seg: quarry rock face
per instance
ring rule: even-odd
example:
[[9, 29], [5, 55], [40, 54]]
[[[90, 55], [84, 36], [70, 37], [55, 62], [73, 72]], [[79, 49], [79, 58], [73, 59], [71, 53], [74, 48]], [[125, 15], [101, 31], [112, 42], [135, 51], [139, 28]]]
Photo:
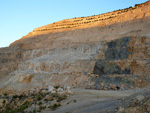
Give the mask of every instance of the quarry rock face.
[[[35, 29], [30, 33], [19, 40], [12, 43], [9, 47], [5, 48], [0, 48], [0, 89], [7, 89], [24, 90], [29, 89], [32, 87], [40, 87], [52, 85], [68, 85], [72, 87], [85, 87], [87, 86], [102, 87], [103, 82], [106, 85], [110, 84], [115, 85], [120, 87], [124, 85], [129, 88], [130, 86], [135, 87], [145, 87], [149, 86], [150, 76], [150, 61], [149, 63], [150, 55], [150, 1], [139, 5], [122, 10], [118, 10], [100, 15], [70, 19], [67, 19], [38, 28]], [[96, 77], [91, 77], [92, 74], [96, 75]]]
[[146, 37], [125, 37], [123, 38], [122, 38], [108, 42], [108, 49], [105, 50], [105, 58], [100, 60], [97, 60], [94, 69], [94, 74], [98, 74], [101, 75], [97, 78], [96, 79], [96, 83], [97, 85], [105, 81], [105, 83], [110, 84], [115, 84], [119, 86], [121, 86], [121, 84], [126, 84], [126, 86], [133, 85], [136, 87], [144, 87], [148, 85], [150, 80], [149, 69], [150, 71], [150, 67], [149, 56], [150, 58], [149, 51], [149, 45], [150, 39]]

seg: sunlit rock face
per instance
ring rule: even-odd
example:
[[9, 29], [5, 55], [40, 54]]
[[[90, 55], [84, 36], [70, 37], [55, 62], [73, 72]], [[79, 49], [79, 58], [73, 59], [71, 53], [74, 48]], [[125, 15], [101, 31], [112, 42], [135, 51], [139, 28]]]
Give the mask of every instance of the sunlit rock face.
[[[128, 85], [132, 85], [136, 87], [145, 87], [149, 85], [148, 82], [150, 77], [149, 72], [150, 67], [149, 61], [150, 55], [149, 51], [150, 49], [149, 45], [150, 41], [150, 2], [146, 2], [146, 3], [122, 10], [115, 11], [108, 13], [100, 15], [70, 19], [64, 20], [41, 27], [35, 29], [30, 33], [19, 40], [11, 44], [10, 47], [0, 49], [0, 89], [9, 89], [24, 90], [39, 86], [39, 87], [51, 85], [69, 85], [73, 87], [85, 87], [89, 85], [95, 85], [100, 86], [103, 81], [107, 84], [113, 84], [120, 85], [124, 84]], [[96, 78], [91, 78], [92, 73], [100, 76]]]
[[89, 28], [97, 26], [106, 26], [111, 25], [117, 23], [128, 21], [136, 20], [142, 18], [149, 17], [150, 15], [149, 9], [150, 11], [149, 5], [149, 1], [142, 4], [136, 5], [134, 7], [130, 7], [122, 10], [117, 10], [112, 12], [106, 13], [100, 15], [96, 15], [87, 17], [80, 17], [71, 19], [67, 19], [57, 22], [50, 24], [37, 28], [34, 29], [33, 32], [31, 32], [26, 36], [22, 38], [27, 38], [32, 36], [39, 35], [47, 33], [52, 33], [66, 31], [78, 29]]

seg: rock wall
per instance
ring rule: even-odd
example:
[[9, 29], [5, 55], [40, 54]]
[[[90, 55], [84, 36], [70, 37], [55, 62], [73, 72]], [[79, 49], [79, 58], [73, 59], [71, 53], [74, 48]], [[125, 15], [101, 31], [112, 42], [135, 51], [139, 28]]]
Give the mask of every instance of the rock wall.
[[68, 48], [64, 48], [48, 49], [49, 48], [32, 50], [22, 51], [22, 57], [21, 57], [23, 60], [19, 62], [17, 69], [8, 74], [12, 77], [8, 80], [8, 85], [9, 83], [13, 84], [12, 88], [19, 87], [16, 85], [20, 84], [19, 88], [20, 87], [23, 87], [27, 85], [32, 87], [39, 86], [55, 84], [56, 85], [62, 85], [66, 84], [74, 86], [80, 85], [81, 87], [81, 84], [88, 80], [88, 78], [87, 73], [91, 73], [93, 72], [93, 68], [96, 60], [104, 56], [101, 56], [102, 52], [101, 50], [107, 48], [107, 46], [105, 42], [95, 42], [97, 43], [81, 44], [80, 46], [76, 46]]
[[[24, 87], [27, 89], [33, 87], [39, 87], [51, 85], [69, 85], [73, 87], [85, 87], [89, 86], [94, 85], [94, 87], [101, 88], [103, 82], [107, 87], [111, 84], [115, 84], [119, 87], [123, 86], [127, 88], [145, 87], [149, 86], [150, 76], [149, 72], [150, 68], [150, 61], [149, 63], [150, 55], [149, 51], [150, 47], [149, 45], [150, 43], [150, 38], [146, 37], [126, 37], [107, 42], [98, 42], [82, 44], [68, 48], [63, 48], [49, 49], [47, 48], [22, 51], [21, 56], [22, 61], [18, 61], [17, 67], [9, 72], [10, 78], [4, 83], [8, 85], [12, 84], [11, 88], [17, 89], [16, 87], [20, 89]], [[2, 63], [5, 64], [10, 65], [10, 63]], [[15, 67], [14, 63], [12, 67]], [[90, 77], [93, 75], [94, 73], [94, 77]], [[10, 67], [9, 65], [5, 67]]]
[[125, 37], [120, 39], [119, 39], [109, 42], [108, 43], [108, 49], [105, 50], [105, 58], [97, 61], [96, 62], [94, 69], [94, 74], [98, 74], [100, 75], [96, 80], [96, 84], [97, 86], [101, 86], [101, 82], [105, 82], [107, 84], [116, 84], [119, 86], [121, 86], [123, 84], [127, 86], [142, 87], [148, 86], [148, 85], [150, 81], [150, 72], [149, 74], [150, 66], [150, 60], [149, 62], [150, 56], [150, 38], [144, 37]]
[[21, 59], [21, 54], [22, 54], [20, 49], [19, 48], [15, 48], [7, 47], [5, 48], [0, 48], [0, 77], [2, 78], [6, 76], [11, 72], [17, 69], [18, 65], [18, 63]]
[[[116, 11], [100, 15], [82, 18], [78, 18], [65, 20], [58, 22], [42, 27], [36, 29], [28, 35], [13, 43], [7, 48], [0, 48], [0, 89], [7, 89], [26, 90], [32, 87], [39, 87], [51, 85], [69, 85], [73, 87], [84, 87], [89, 86], [94, 84], [94, 87], [101, 87], [101, 83], [105, 82], [105, 84], [115, 84], [119, 86], [123, 84], [127, 86], [140, 87], [145, 87], [149, 85], [149, 71], [150, 67], [149, 61], [150, 55], [149, 51], [150, 49], [149, 45], [150, 41], [150, 15], [149, 2], [140, 5], [136, 5], [134, 8], [130, 8]], [[75, 28], [74, 24], [78, 24], [79, 26]], [[55, 27], [60, 27], [60, 29], [55, 29]], [[62, 27], [66, 25], [69, 28]], [[97, 22], [98, 17], [103, 19], [99, 19]], [[95, 77], [90, 77], [93, 76], [93, 72]], [[114, 17], [110, 16], [114, 15]]]

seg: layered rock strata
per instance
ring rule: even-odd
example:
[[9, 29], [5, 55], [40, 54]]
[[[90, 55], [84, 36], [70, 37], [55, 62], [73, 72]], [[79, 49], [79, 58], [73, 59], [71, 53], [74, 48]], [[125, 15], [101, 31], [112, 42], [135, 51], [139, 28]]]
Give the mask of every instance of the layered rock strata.
[[134, 7], [130, 7], [125, 9], [119, 10], [121, 9], [112, 12], [106, 13], [100, 15], [96, 15], [87, 17], [80, 17], [71, 19], [67, 19], [47, 25], [37, 28], [34, 29], [33, 32], [30, 33], [26, 36], [22, 38], [25, 38], [41, 34], [50, 33], [66, 31], [78, 29], [88, 28], [98, 26], [105, 26], [126, 21], [129, 21], [141, 18], [150, 16], [150, 10], [149, 6], [150, 2], [148, 1], [142, 4], [136, 4]]
[[[95, 84], [95, 86], [100, 86], [102, 81], [108, 84], [112, 84], [121, 85], [122, 83], [128, 85], [128, 84], [137, 87], [144, 87], [148, 86], [149, 78], [149, 49], [150, 27], [150, 1], [140, 5], [136, 5], [134, 8], [130, 8], [116, 11], [100, 15], [88, 17], [64, 20], [60, 22], [58, 22], [42, 27], [35, 29], [35, 30], [19, 40], [11, 44], [10, 47], [0, 49], [0, 89], [11, 89], [24, 90], [29, 89], [32, 87], [39, 87], [51, 85], [69, 85], [73, 87], [84, 87], [91, 84]], [[87, 23], [87, 21], [92, 21], [88, 19], [98, 18], [99, 16], [105, 18], [98, 21], [92, 20], [94, 22]], [[101, 75], [99, 77], [91, 79], [89, 75], [94, 74], [92, 73]], [[71, 24], [78, 23], [80, 19], [83, 19], [81, 25], [77, 27]], [[62, 27], [59, 29], [55, 28], [59, 26], [63, 26], [64, 22], [67, 27]], [[109, 17], [115, 13], [116, 17], [111, 18]], [[137, 83], [135, 82], [140, 81]]]

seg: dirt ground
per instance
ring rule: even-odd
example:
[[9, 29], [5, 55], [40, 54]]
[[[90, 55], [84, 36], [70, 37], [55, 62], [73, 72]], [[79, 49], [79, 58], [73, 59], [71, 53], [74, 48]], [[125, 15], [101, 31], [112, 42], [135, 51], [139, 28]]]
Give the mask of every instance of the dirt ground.
[[[60, 107], [54, 111], [46, 111], [43, 113], [115, 113], [117, 112], [122, 113], [127, 112], [129, 113], [129, 110], [133, 113], [134, 110], [135, 112], [135, 107], [142, 105], [147, 102], [146, 101], [150, 96], [150, 90], [141, 89], [135, 90], [116, 91], [112, 91], [96, 90], [78, 89], [74, 89], [73, 91], [74, 93], [67, 99], [62, 102], [61, 107]], [[132, 111], [131, 108], [134, 108]], [[141, 112], [138, 113], [142, 113], [142, 110]]]

